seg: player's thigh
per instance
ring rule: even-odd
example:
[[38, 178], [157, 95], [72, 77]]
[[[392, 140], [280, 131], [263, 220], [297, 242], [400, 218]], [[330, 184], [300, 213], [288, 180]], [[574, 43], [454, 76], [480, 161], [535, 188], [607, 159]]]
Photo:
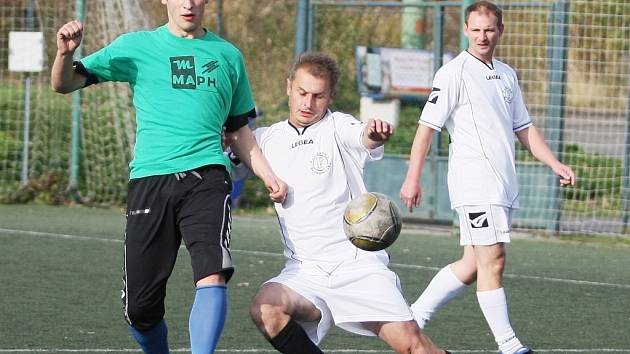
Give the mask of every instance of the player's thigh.
[[260, 311], [262, 316], [268, 312], [282, 312], [290, 316], [299, 321], [316, 321], [320, 319], [321, 314], [317, 307], [312, 302], [289, 287], [277, 282], [266, 282], [259, 290], [252, 300], [252, 312], [256, 311]]
[[365, 327], [363, 323], [374, 322], [400, 322], [409, 321], [413, 319], [409, 306], [401, 292], [400, 282], [397, 274], [378, 261], [360, 260], [356, 262], [346, 264], [335, 272], [331, 281], [332, 287], [326, 293], [324, 298], [334, 316], [335, 323], [344, 330], [363, 335], [375, 335], [376, 333]]
[[178, 215], [178, 222], [183, 239], [190, 254], [193, 271], [194, 281], [196, 282], [213, 274], [224, 273], [227, 281], [233, 273], [233, 262], [231, 257], [230, 246], [231, 218], [229, 202], [229, 195], [231, 188], [231, 181], [225, 168], [221, 166], [207, 166], [196, 170], [199, 176], [189, 173], [186, 177], [185, 183], [193, 183], [183, 200]]
[[124, 254], [123, 301], [126, 312], [143, 314], [147, 312], [155, 313], [158, 318], [164, 312], [163, 305], [166, 289], [166, 282], [172, 271], [181, 241], [181, 236], [177, 230], [174, 211], [172, 207], [171, 196], [168, 192], [171, 184], [170, 176], [152, 176], [138, 179], [134, 179], [129, 182], [127, 204], [127, 221], [124, 248]]

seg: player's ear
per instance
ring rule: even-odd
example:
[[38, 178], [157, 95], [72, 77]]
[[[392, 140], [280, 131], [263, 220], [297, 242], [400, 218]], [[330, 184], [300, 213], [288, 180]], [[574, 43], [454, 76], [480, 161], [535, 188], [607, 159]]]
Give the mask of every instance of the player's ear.
[[288, 77], [287, 79], [287, 86], [286, 90], [287, 96], [290, 96], [291, 88], [291, 81]]

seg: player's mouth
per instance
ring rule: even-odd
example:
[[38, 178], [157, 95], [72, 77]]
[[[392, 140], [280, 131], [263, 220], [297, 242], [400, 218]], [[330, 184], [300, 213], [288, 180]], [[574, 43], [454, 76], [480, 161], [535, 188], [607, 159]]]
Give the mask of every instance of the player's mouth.
[[309, 118], [313, 116], [314, 114], [313, 112], [301, 110], [300, 109], [299, 113], [302, 117], [307, 118]]
[[195, 15], [193, 14], [185, 14], [181, 15], [181, 16], [184, 20], [189, 22], [193, 22]]

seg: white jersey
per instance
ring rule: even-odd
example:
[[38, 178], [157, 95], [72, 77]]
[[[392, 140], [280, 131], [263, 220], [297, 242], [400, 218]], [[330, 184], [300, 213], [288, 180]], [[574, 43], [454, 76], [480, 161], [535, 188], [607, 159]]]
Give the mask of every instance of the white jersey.
[[[334, 265], [350, 259], [354, 259], [366, 252], [357, 248], [349, 242], [343, 231], [343, 212], [351, 197], [350, 190], [365, 189], [362, 179], [356, 180], [347, 177], [347, 172], [362, 176], [364, 162], [369, 159], [374, 160], [382, 158], [383, 146], [370, 151], [361, 143], [365, 125], [352, 116], [338, 112], [329, 112], [318, 122], [305, 128], [296, 128], [286, 120], [253, 131], [257, 142], [275, 174], [288, 185], [288, 193], [284, 203], [274, 203], [279, 221], [285, 256], [289, 259], [300, 261], [313, 261], [322, 264]], [[348, 183], [357, 183], [361, 186], [352, 186]], [[378, 252], [367, 252], [373, 254]]]
[[514, 70], [500, 61], [493, 59], [491, 65], [487, 64], [465, 51], [446, 64], [436, 73], [433, 84], [433, 89], [422, 112], [419, 123], [439, 131], [443, 126], [449, 131], [451, 142], [449, 148], [448, 183], [452, 209], [464, 205], [495, 204], [514, 208], [518, 208], [518, 184], [515, 167], [515, 133], [532, 125], [532, 121], [526, 109]]

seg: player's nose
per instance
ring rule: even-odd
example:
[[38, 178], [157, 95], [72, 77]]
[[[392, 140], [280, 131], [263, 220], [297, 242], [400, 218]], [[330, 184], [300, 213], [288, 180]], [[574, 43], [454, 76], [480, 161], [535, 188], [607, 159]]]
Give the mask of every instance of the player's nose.
[[314, 100], [314, 95], [310, 94], [306, 94], [304, 97], [304, 101], [303, 102], [304, 106], [309, 107], [309, 108], [313, 106]]

